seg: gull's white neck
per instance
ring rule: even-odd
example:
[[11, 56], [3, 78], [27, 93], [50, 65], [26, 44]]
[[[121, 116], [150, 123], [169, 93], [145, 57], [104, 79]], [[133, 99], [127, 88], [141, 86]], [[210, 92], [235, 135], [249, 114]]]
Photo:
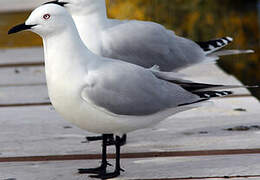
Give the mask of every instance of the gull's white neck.
[[92, 4], [85, 4], [83, 8], [81, 7], [78, 11], [71, 9], [70, 11], [76, 25], [81, 38], [85, 44], [90, 50], [96, 54], [101, 55], [102, 50], [101, 47], [101, 41], [102, 31], [108, 27], [109, 25], [109, 20], [107, 17], [107, 12], [106, 7], [105, 0], [95, 0], [97, 1], [90, 3]]
[[76, 27], [73, 22], [72, 25], [67, 26], [62, 32], [54, 34], [48, 35], [45, 37], [43, 37], [44, 41], [44, 47], [46, 74], [47, 80], [49, 84], [54, 81], [58, 81], [63, 78], [71, 78], [75, 76], [80, 76], [80, 74], [86, 74], [90, 65], [91, 64], [98, 63], [99, 59], [92, 53], [88, 49], [84, 44], [81, 39], [77, 31]]
[[76, 57], [84, 56], [84, 54], [86, 54], [90, 53], [81, 40], [79, 36], [75, 31], [76, 29], [70, 27], [60, 33], [49, 35], [43, 38], [44, 40], [45, 63], [48, 65], [49, 64], [63, 64], [63, 66], [68, 64], [75, 63], [80, 63], [80, 57], [76, 62]]
[[78, 28], [83, 22], [83, 24], [87, 24], [92, 25], [97, 28], [101, 28], [99, 29], [105, 28], [108, 20], [107, 15], [106, 3], [105, 0], [96, 0], [96, 2], [88, 3], [90, 4], [85, 4], [83, 8], [81, 6], [81, 10], [77, 11], [78, 10], [72, 10], [71, 13], [75, 22]]

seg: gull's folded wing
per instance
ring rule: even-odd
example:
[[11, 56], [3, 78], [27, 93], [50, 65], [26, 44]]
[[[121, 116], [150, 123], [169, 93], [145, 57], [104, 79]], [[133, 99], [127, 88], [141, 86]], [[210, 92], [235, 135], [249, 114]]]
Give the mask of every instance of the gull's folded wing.
[[98, 107], [106, 110], [109, 112], [119, 115], [129, 115], [142, 116], [149, 115], [172, 108], [177, 107], [182, 104], [195, 102], [201, 99], [199, 97], [185, 90], [176, 84], [161, 80], [157, 78], [148, 70], [129, 64], [128, 65], [119, 63], [113, 63], [108, 61], [104, 69], [100, 70], [101, 73], [89, 72], [86, 86], [82, 89], [81, 96], [85, 101], [90, 102]]
[[161, 70], [168, 71], [177, 70], [188, 66], [194, 64], [204, 61], [206, 57], [205, 54], [198, 44], [192, 41], [175, 35], [174, 32], [168, 30], [164, 27], [159, 24], [151, 22], [137, 21], [124, 21], [124, 22], [104, 30], [102, 34], [102, 55], [106, 57], [110, 57], [115, 59], [119, 59], [148, 68], [149, 68], [156, 64], [160, 66]]

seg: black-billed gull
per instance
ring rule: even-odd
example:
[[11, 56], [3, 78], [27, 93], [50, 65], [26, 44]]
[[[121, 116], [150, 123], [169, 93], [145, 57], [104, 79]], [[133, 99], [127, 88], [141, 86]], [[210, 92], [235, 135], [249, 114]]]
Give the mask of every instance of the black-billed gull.
[[[41, 6], [34, 10], [24, 24], [18, 25], [10, 30], [9, 34], [15, 33], [24, 30], [29, 30], [38, 34], [43, 38], [44, 46], [46, 76], [49, 96], [51, 101], [57, 112], [61, 114], [63, 118], [83, 129], [94, 133], [103, 134], [103, 150], [102, 163], [99, 168], [89, 169], [80, 169], [86, 173], [95, 173], [99, 174], [91, 177], [106, 179], [119, 176], [122, 170], [120, 166], [120, 149], [122, 142], [120, 135], [140, 129], [147, 128], [157, 124], [163, 120], [177, 113], [201, 106], [207, 104], [206, 101], [213, 97], [222, 97], [233, 93], [229, 91], [218, 91], [222, 88], [234, 88], [237, 86], [225, 86], [195, 83], [178, 78], [159, 71], [155, 68], [149, 69], [122, 61], [98, 56], [93, 53], [85, 46], [80, 37], [71, 15], [62, 6], [52, 3]], [[116, 146], [116, 164], [114, 173], [107, 173], [106, 170], [108, 163], [106, 157], [106, 148], [110, 143]], [[111, 141], [111, 134], [117, 135], [115, 139]]]

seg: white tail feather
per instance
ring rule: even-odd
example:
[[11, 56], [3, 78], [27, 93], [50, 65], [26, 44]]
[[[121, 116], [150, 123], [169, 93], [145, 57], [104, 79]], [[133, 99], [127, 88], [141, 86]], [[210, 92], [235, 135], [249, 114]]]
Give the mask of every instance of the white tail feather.
[[220, 58], [219, 57], [214, 55], [215, 56], [207, 55], [205, 60], [200, 62], [199, 64], [215, 64]]
[[216, 63], [220, 58], [220, 56], [234, 55], [243, 54], [248, 54], [256, 52], [252, 50], [224, 50], [220, 51], [214, 52], [206, 56], [207, 58], [199, 64], [209, 64]]
[[220, 51], [209, 54], [209, 56], [214, 56], [212, 57], [219, 56], [234, 55], [241, 54], [245, 54], [254, 53], [254, 51], [252, 50], [223, 50], [221, 51]]

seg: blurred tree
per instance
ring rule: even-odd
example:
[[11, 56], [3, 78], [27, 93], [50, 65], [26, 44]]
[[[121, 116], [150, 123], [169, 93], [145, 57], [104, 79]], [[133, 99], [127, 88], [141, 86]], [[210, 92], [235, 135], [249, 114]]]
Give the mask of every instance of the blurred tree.
[[4, 13], [0, 14], [0, 48], [20, 47], [31, 46], [38, 46], [42, 44], [42, 39], [41, 41], [40, 37], [33, 33], [29, 32], [25, 32], [11, 35], [7, 35], [8, 30], [15, 25], [19, 24], [25, 21], [25, 20], [29, 15], [31, 13], [27, 12], [20, 12], [15, 13]]

